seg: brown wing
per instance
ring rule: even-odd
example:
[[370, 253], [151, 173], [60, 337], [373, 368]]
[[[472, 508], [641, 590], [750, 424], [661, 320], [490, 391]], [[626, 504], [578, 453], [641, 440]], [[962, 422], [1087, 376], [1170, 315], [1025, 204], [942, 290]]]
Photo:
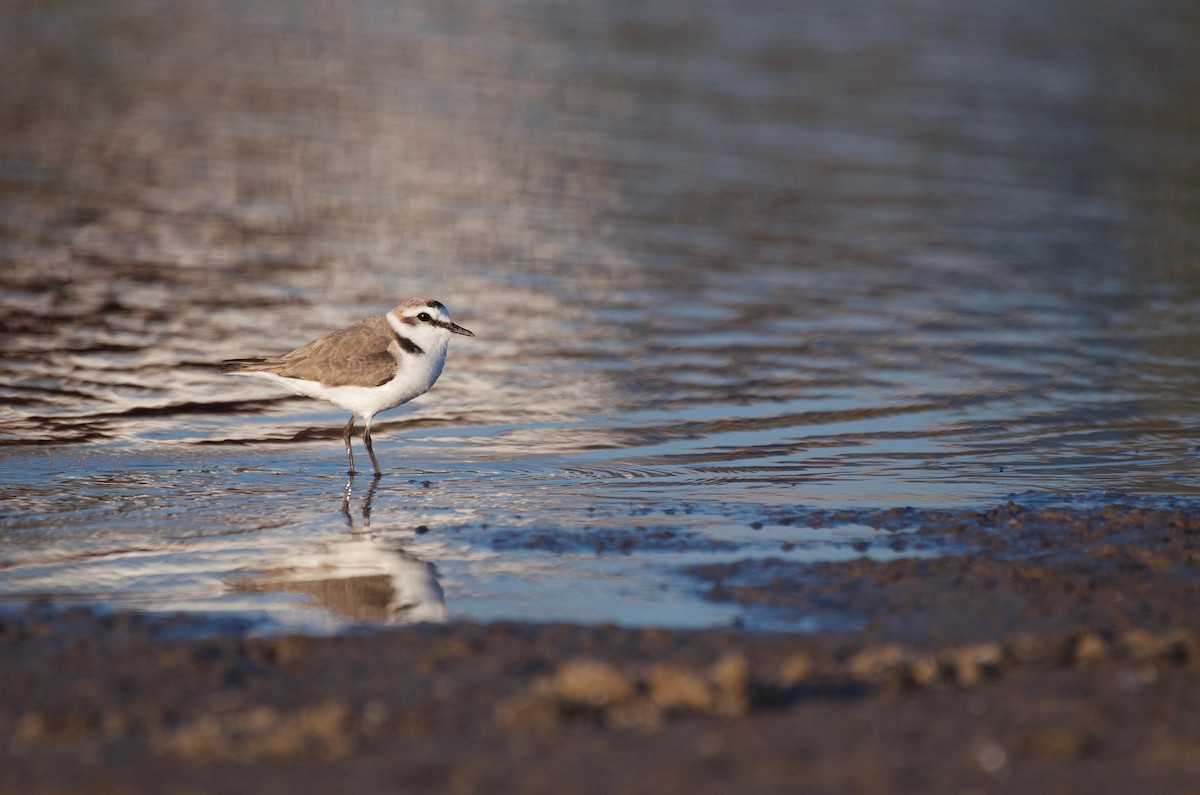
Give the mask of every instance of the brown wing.
[[398, 362], [388, 349], [392, 339], [390, 328], [382, 314], [343, 329], [333, 332], [288, 353], [273, 357], [230, 361], [221, 369], [225, 372], [271, 372], [284, 377], [315, 381], [328, 386], [356, 385], [361, 386], [378, 386], [392, 379], [396, 374]]

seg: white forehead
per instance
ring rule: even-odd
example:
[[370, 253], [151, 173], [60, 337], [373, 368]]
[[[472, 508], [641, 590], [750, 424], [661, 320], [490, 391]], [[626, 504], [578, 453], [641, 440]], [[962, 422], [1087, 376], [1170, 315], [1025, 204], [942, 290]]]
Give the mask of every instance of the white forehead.
[[435, 307], [428, 306], [424, 307], [419, 307], [410, 312], [408, 316], [414, 316], [419, 314], [423, 311], [428, 313], [435, 318], [439, 318], [443, 320], [449, 321], [450, 315], [444, 306], [437, 306]]
[[407, 304], [400, 307], [398, 314], [403, 317], [415, 318], [423, 312], [427, 313], [433, 317], [449, 321], [450, 316], [446, 308], [439, 303], [435, 305], [423, 304]]

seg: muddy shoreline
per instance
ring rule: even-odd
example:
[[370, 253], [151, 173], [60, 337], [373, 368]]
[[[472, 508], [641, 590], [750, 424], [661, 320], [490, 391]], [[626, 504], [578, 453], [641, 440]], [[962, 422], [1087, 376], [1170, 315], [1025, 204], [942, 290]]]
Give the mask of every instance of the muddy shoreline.
[[982, 512], [887, 512], [767, 517], [770, 522], [873, 521], [882, 528], [918, 525], [920, 538], [961, 551], [931, 558], [810, 564], [745, 562], [696, 571], [716, 598], [792, 611], [851, 610], [868, 618], [861, 631], [796, 635], [510, 623], [427, 625], [330, 637], [251, 637], [238, 624], [207, 628], [195, 618], [159, 618], [40, 605], [0, 619], [0, 792], [326, 792], [331, 791], [572, 792], [869, 792], [1194, 791], [1200, 764], [1200, 513], [1188, 507], [1025, 510], [1007, 504]]

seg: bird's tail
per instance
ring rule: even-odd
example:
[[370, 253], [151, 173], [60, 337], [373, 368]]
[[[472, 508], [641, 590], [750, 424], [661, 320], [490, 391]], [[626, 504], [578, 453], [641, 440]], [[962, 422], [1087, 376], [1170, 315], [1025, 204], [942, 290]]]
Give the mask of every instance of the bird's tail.
[[229, 374], [249, 373], [271, 371], [277, 364], [274, 359], [267, 357], [253, 357], [225, 360], [221, 362], [219, 372]]

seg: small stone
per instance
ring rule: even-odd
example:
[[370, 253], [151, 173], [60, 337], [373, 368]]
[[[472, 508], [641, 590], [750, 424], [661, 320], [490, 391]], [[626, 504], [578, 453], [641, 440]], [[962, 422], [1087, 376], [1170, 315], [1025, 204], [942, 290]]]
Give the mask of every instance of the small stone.
[[961, 684], [970, 686], [976, 684], [985, 677], [993, 676], [997, 674], [1003, 661], [1003, 649], [997, 643], [982, 643], [967, 646], [957, 650], [952, 657], [952, 665], [954, 669], [957, 681]]
[[909, 675], [914, 683], [921, 686], [930, 686], [938, 680], [941, 672], [941, 667], [938, 660], [933, 655], [921, 655], [911, 659], [909, 667]]
[[848, 667], [852, 675], [860, 679], [876, 681], [894, 677], [906, 671], [908, 667], [909, 653], [904, 647], [897, 644], [887, 644], [880, 646], [867, 648], [854, 655], [848, 662]]
[[1075, 639], [1070, 652], [1070, 662], [1075, 665], [1095, 664], [1103, 661], [1108, 655], [1107, 645], [1104, 640], [1098, 633], [1088, 631], [1081, 634]]
[[691, 671], [672, 665], [655, 665], [646, 673], [649, 699], [658, 707], [665, 710], [686, 710], [698, 712], [712, 711], [714, 704], [714, 694], [708, 681]]
[[743, 654], [731, 652], [719, 659], [712, 667], [710, 675], [716, 691], [715, 711], [728, 715], [741, 715], [747, 712], [750, 704], [751, 682], [749, 663]]
[[563, 664], [547, 684], [547, 689], [564, 702], [595, 707], [605, 707], [631, 698], [636, 690], [633, 678], [623, 673], [611, 664], [591, 659], [578, 659]]
[[790, 687], [803, 681], [812, 675], [816, 667], [812, 656], [806, 652], [796, 652], [789, 656], [780, 667], [779, 680], [782, 687]]
[[974, 751], [974, 757], [984, 772], [993, 775], [1001, 773], [1008, 764], [1008, 755], [1003, 746], [993, 741], [987, 741], [978, 745]]

